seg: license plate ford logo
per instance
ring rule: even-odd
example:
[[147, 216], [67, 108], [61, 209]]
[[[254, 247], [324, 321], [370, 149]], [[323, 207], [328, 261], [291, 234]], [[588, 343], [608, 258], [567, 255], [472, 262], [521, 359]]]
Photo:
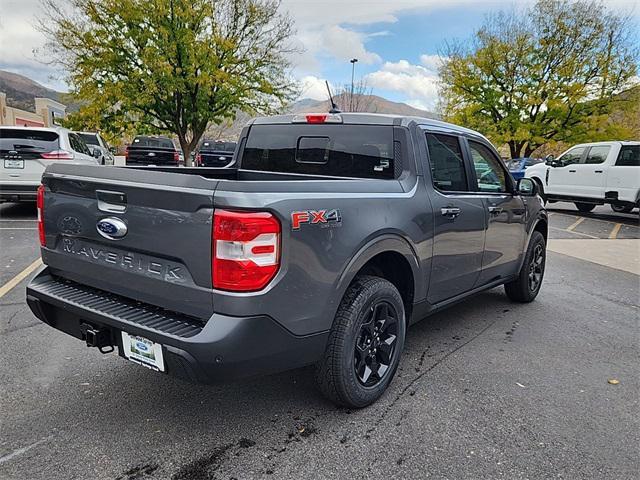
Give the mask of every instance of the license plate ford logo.
[[106, 238], [111, 239], [119, 239], [123, 237], [127, 234], [127, 225], [121, 220], [117, 218], [113, 217], [108, 217], [110, 218], [105, 218], [98, 221], [96, 227], [99, 234]]

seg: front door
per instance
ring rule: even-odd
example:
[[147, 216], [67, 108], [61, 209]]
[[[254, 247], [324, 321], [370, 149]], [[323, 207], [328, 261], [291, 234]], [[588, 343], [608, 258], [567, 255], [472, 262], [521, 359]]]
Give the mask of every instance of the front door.
[[488, 219], [484, 252], [482, 263], [482, 272], [475, 286], [480, 286], [495, 280], [513, 275], [518, 270], [526, 239], [525, 229], [526, 215], [526, 210], [523, 199], [519, 195], [515, 195], [515, 185], [496, 153], [486, 144], [470, 140], [468, 142], [469, 154], [473, 167], [474, 184], [478, 194], [483, 200]]
[[566, 152], [558, 158], [556, 162], [558, 166], [548, 168], [545, 181], [545, 192], [550, 194], [565, 195], [571, 195], [575, 192], [575, 188], [579, 182], [577, 166], [581, 161], [586, 151], [586, 147], [574, 147]]
[[432, 263], [427, 299], [429, 303], [434, 304], [448, 299], [472, 289], [476, 282], [481, 271], [485, 234], [486, 209], [483, 200], [470, 191], [470, 171], [463, 158], [461, 138], [454, 135], [426, 132], [433, 191], [432, 200], [434, 215], [434, 237]]

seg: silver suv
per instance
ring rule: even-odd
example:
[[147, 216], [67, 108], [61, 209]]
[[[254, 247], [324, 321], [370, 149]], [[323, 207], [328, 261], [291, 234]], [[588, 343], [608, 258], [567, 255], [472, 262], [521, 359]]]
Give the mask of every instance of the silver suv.
[[78, 163], [96, 165], [100, 163], [79, 135], [67, 129], [60, 127], [48, 128], [1, 126], [0, 131], [0, 202], [11, 201], [35, 201], [37, 188], [40, 184], [42, 175], [47, 166], [56, 162], [67, 163]]

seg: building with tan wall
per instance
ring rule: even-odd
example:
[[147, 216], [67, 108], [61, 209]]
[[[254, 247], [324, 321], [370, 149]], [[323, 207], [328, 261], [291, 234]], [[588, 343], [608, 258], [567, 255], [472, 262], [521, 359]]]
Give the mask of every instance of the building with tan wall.
[[54, 100], [47, 98], [35, 98], [35, 112], [31, 112], [13, 107], [7, 105], [6, 94], [0, 91], [0, 125], [22, 126], [50, 127], [59, 124], [59, 120], [65, 118], [66, 114], [66, 106]]

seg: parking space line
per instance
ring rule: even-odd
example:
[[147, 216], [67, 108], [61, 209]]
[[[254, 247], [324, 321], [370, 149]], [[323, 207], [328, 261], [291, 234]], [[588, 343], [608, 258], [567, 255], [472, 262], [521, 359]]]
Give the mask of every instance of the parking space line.
[[566, 232], [568, 232], [575, 235], [580, 235], [589, 238], [593, 239], [597, 239], [601, 237], [599, 237], [587, 234], [577, 231], [570, 231], [566, 229], [564, 229], [552, 226], [549, 226], [550, 229]]
[[41, 258], [39, 258], [19, 273], [0, 288], [0, 299], [4, 296], [35, 270], [42, 264]]
[[608, 238], [611, 239], [616, 239], [619, 232], [622, 226], [622, 224], [620, 223], [616, 223], [614, 227], [610, 233]]
[[567, 231], [571, 231], [583, 222], [586, 219], [583, 217], [581, 217], [566, 229]]

